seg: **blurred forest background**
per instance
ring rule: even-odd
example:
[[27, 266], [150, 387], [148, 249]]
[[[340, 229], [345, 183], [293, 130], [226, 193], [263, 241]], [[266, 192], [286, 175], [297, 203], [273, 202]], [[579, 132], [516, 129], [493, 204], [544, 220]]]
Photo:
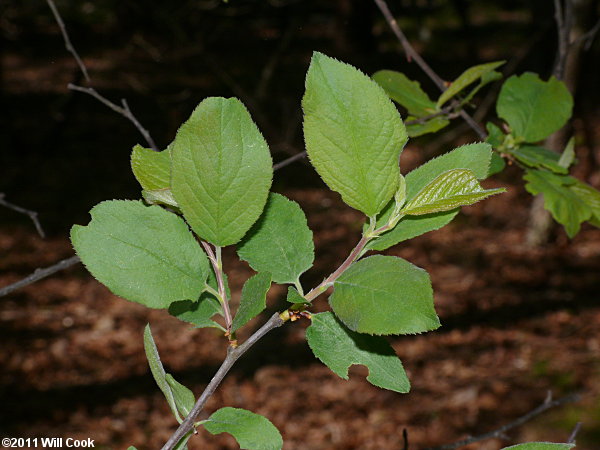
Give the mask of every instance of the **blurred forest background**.
[[[434, 95], [437, 89], [404, 54], [373, 1], [362, 0], [236, 0], [56, 1], [73, 43], [89, 70], [91, 84], [83, 79], [45, 0], [3, 0], [0, 6], [0, 189], [9, 201], [37, 212], [48, 237], [42, 239], [26, 216], [0, 208], [0, 288], [73, 254], [67, 236], [72, 223], [88, 223], [90, 207], [107, 198], [140, 198], [140, 190], [128, 166], [131, 147], [145, 141], [132, 124], [88, 95], [66, 89], [68, 83], [91, 86], [118, 104], [123, 97], [162, 150], [194, 108], [206, 96], [236, 96], [246, 104], [269, 144], [276, 163], [303, 151], [300, 102], [312, 50], [321, 51], [372, 73], [382, 68], [403, 71]], [[430, 271], [443, 328], [433, 333], [391, 339], [409, 374], [414, 388], [407, 396], [380, 390], [364, 382], [365, 369], [354, 366], [350, 381], [340, 380], [313, 357], [303, 339], [305, 322], [275, 330], [238, 364], [209, 403], [208, 413], [222, 406], [244, 407], [267, 416], [281, 430], [288, 449], [401, 449], [403, 428], [407, 429], [411, 449], [438, 445], [497, 428], [541, 404], [549, 389], [557, 396], [581, 391], [582, 401], [554, 409], [508, 434], [470, 447], [490, 450], [525, 440], [565, 441], [578, 420], [583, 422], [577, 449], [600, 448], [600, 231], [587, 225], [570, 242], [561, 227], [554, 228], [547, 244], [533, 249], [524, 244], [531, 198], [524, 190], [520, 172], [511, 168], [488, 182], [489, 186], [507, 186], [510, 192], [466, 209], [450, 226], [388, 250]], [[150, 321], [164, 363], [178, 380], [200, 393], [224, 356], [226, 342], [211, 330], [193, 330], [162, 311], [151, 311], [113, 296], [78, 265], [0, 299], [0, 435], [13, 437], [56, 436], [96, 439], [96, 448], [155, 448], [163, 444], [176, 425], [149, 373], [142, 346], [142, 327]], [[552, 1], [390, 0], [390, 7], [415, 48], [444, 79], [452, 80], [470, 65], [506, 59], [505, 75], [533, 71], [548, 79], [555, 59], [557, 38]], [[307, 286], [315, 285], [342, 261], [361, 233], [361, 217], [328, 191], [307, 162], [301, 159], [275, 173], [274, 189], [301, 203], [315, 236], [318, 265], [302, 279]], [[576, 138], [577, 167], [575, 175], [600, 189], [600, 90], [600, 46], [597, 38], [582, 54], [569, 80], [576, 89], [574, 118], [569, 128]], [[430, 158], [477, 137], [457, 119], [449, 130], [410, 141], [400, 161], [403, 173]], [[235, 300], [250, 269], [245, 263], [234, 263], [234, 249], [227, 249], [224, 258]], [[190, 442], [191, 449], [237, 448], [232, 438], [201, 433]], [[480, 124], [494, 115], [493, 98], [501, 83], [485, 88], [474, 102], [485, 106], [474, 113]], [[599, 16], [598, 0], [578, 1], [582, 32], [592, 29]], [[270, 290], [270, 312], [282, 306], [283, 289]]]

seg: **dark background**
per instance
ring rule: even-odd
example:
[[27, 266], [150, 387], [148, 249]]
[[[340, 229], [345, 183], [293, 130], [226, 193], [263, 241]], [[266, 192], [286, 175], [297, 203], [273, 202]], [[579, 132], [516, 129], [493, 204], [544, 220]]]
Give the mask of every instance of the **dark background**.
[[[401, 429], [407, 427], [412, 448], [449, 442], [467, 434], [480, 433], [506, 423], [542, 402], [549, 388], [557, 395], [581, 390], [587, 394], [579, 405], [564, 407], [511, 434], [509, 441], [494, 440], [471, 447], [495, 449], [506, 443], [534, 439], [564, 441], [578, 419], [584, 422], [578, 449], [600, 446], [599, 370], [600, 366], [599, 303], [600, 233], [586, 224], [573, 242], [556, 226], [547, 245], [531, 250], [523, 244], [531, 198], [524, 191], [520, 172], [512, 167], [489, 182], [491, 186], [509, 186], [509, 193], [466, 209], [452, 225], [389, 251], [430, 270], [443, 327], [435, 333], [391, 340], [410, 373], [414, 393], [404, 396], [378, 390], [365, 383], [363, 368], [353, 368], [350, 382], [341, 381], [313, 359], [303, 340], [303, 324], [276, 331], [241, 362], [209, 405], [211, 411], [227, 404], [265, 413], [281, 430], [288, 448], [401, 448]], [[435, 98], [436, 88], [404, 54], [373, 2], [365, 0], [309, 1], [112, 1], [56, 2], [74, 44], [89, 70], [92, 86], [115, 103], [125, 98], [140, 121], [162, 149], [194, 108], [206, 96], [237, 96], [246, 104], [271, 147], [275, 162], [303, 151], [300, 103], [311, 52], [317, 50], [355, 65], [370, 74], [382, 68], [404, 71]], [[175, 425], [149, 375], [141, 346], [141, 330], [149, 320], [168, 369], [198, 394], [223, 357], [224, 342], [211, 332], [190, 330], [161, 311], [150, 311], [114, 297], [80, 268], [74, 268], [0, 299], [0, 432], [9, 436], [94, 437], [107, 448], [155, 448], [166, 439]], [[0, 287], [72, 254], [67, 235], [72, 223], [87, 223], [91, 206], [109, 198], [139, 198], [139, 188], [128, 167], [131, 148], [144, 140], [132, 124], [87, 95], [67, 90], [67, 83], [87, 85], [65, 45], [46, 2], [4, 0], [0, 6], [0, 125], [0, 190], [12, 202], [37, 211], [49, 238], [41, 240], [26, 217], [0, 208]], [[506, 75], [531, 70], [546, 78], [551, 74], [557, 47], [552, 1], [407, 0], [390, 2], [390, 7], [418, 51], [444, 79], [451, 80], [473, 64], [506, 59]], [[357, 239], [362, 219], [327, 189], [304, 159], [276, 173], [273, 188], [298, 201], [307, 213], [317, 246], [317, 265], [302, 280], [308, 287], [316, 284], [340, 263]], [[600, 116], [598, 108], [599, 40], [582, 54], [574, 79], [576, 103], [570, 130], [576, 136], [578, 164], [576, 175], [599, 188]], [[402, 172], [459, 144], [477, 139], [459, 120], [439, 135], [411, 140], [403, 154]], [[225, 254], [235, 298], [249, 271], [247, 265], [235, 262], [233, 249]], [[191, 448], [230, 448], [231, 438], [201, 434]], [[591, 1], [579, 22], [585, 31], [598, 21], [598, 1]], [[283, 291], [273, 288], [269, 307], [276, 309]], [[485, 103], [498, 85], [491, 85], [475, 101]]]

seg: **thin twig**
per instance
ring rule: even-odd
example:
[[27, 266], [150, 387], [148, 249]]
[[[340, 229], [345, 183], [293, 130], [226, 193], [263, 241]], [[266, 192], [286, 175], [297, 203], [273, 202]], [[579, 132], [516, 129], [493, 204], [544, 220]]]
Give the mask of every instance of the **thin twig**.
[[38, 218], [38, 212], [21, 207], [17, 205], [11, 203], [5, 200], [5, 194], [0, 192], [0, 205], [17, 212], [28, 216], [32, 220], [39, 235], [43, 238], [45, 238], [45, 233]]
[[303, 158], [307, 155], [307, 151], [302, 151], [304, 152], [299, 153], [288, 158], [278, 163], [276, 163], [273, 167], [273, 171], [278, 170], [296, 161]]
[[425, 450], [451, 450], [477, 442], [488, 439], [501, 437], [509, 430], [519, 426], [531, 420], [549, 409], [560, 406], [565, 404], [579, 401], [582, 395], [578, 394], [572, 394], [553, 401], [551, 393], [550, 391], [543, 403], [534, 409], [523, 415], [512, 422], [502, 426], [497, 429], [487, 433], [477, 436], [470, 437], [466, 439], [437, 447], [428, 448]]
[[202, 246], [206, 252], [213, 268], [217, 282], [220, 300], [223, 307], [225, 323], [228, 337], [231, 338], [230, 334], [232, 325], [232, 318], [229, 305], [229, 301], [225, 287], [222, 265], [220, 253], [221, 251], [220, 247], [215, 246], [216, 255], [209, 243], [205, 241], [201, 241]]
[[[414, 60], [417, 64], [437, 86], [441, 92], [446, 91], [446, 84], [442, 78], [433, 70], [412, 46], [401, 29], [395, 18], [391, 13], [385, 0], [374, 0], [376, 4], [381, 11], [391, 29], [400, 42], [409, 61]], [[486, 133], [465, 110], [461, 109], [459, 114], [481, 139], [485, 139], [487, 135]], [[451, 105], [458, 109], [459, 102], [456, 100], [452, 100]]]
[[564, 78], [564, 74], [569, 48], [570, 30], [570, 26], [572, 19], [572, 8], [570, 0], [565, 0], [565, 8], [563, 12], [561, 0], [554, 0], [554, 5], [555, 13], [554, 15], [557, 28], [558, 42], [558, 48], [555, 62], [553, 70], [553, 74], [557, 79], [561, 80]]
[[[92, 96], [114, 111], [131, 121], [141, 134], [153, 150], [158, 151], [158, 149], [148, 130], [143, 127], [132, 112], [125, 99], [121, 99], [122, 107], [115, 104], [101, 95], [94, 89], [90, 87], [83, 87], [72, 84], [68, 84], [68, 89], [85, 93]], [[60, 29], [64, 39], [66, 48], [74, 57], [87, 82], [91, 82], [87, 69], [71, 42], [64, 22], [53, 0], [46, 0]]]
[[93, 97], [115, 112], [130, 120], [142, 135], [153, 150], [158, 151], [158, 148], [155, 143], [148, 130], [143, 127], [132, 112], [126, 100], [122, 99], [122, 106], [117, 105], [100, 94], [93, 88], [89, 87], [84, 87], [69, 83], [68, 85], [68, 89], [84, 93]]
[[578, 434], [582, 425], [582, 422], [577, 422], [570, 435], [567, 441], [567, 443], [571, 444], [575, 443], [577, 434]]
[[65, 43], [66, 50], [72, 54], [85, 78], [88, 83], [91, 81], [86, 67], [71, 42], [65, 25], [63, 21], [53, 0], [46, 0], [49, 6], [59, 27]]
[[402, 433], [403, 439], [403, 450], [409, 450], [408, 432], [406, 428], [404, 428]]
[[46, 268], [38, 268], [31, 274], [25, 278], [19, 281], [4, 287], [0, 289], [0, 297], [4, 296], [18, 289], [33, 283], [57, 272], [72, 266], [80, 262], [80, 258], [77, 256], [72, 256], [72, 257], [64, 259], [57, 263]]
[[247, 352], [250, 348], [270, 331], [283, 325], [284, 322], [278, 313], [275, 313], [267, 322], [254, 333], [242, 344], [236, 348], [228, 347], [227, 355], [220, 367], [203, 392], [188, 415], [178, 428], [168, 440], [162, 448], [162, 450], [170, 450], [174, 448], [184, 435], [192, 429], [196, 420], [203, 409], [207, 401], [213, 394], [224, 378], [235, 363], [243, 354]]
[[579, 39], [572, 43], [572, 45], [576, 45], [579, 41], [584, 42], [583, 49], [586, 51], [588, 51], [592, 44], [597, 34], [600, 29], [600, 20], [598, 20], [594, 26], [588, 31], [579, 38]]

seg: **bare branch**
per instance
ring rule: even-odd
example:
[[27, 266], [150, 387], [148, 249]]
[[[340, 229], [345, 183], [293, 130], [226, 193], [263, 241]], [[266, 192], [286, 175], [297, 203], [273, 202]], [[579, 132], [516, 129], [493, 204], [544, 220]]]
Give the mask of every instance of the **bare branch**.
[[570, 435], [567, 441], [567, 443], [571, 444], [575, 443], [576, 439], [576, 437], [582, 425], [582, 422], [577, 422]]
[[[148, 130], [143, 127], [134, 115], [128, 105], [127, 100], [121, 99], [122, 107], [115, 104], [101, 95], [94, 89], [69, 84], [68, 87], [71, 90], [82, 92], [92, 96], [114, 111], [131, 121], [142, 135], [153, 150], [157, 151], [159, 150], [151, 136]], [[66, 48], [74, 57], [87, 82], [91, 82], [87, 69], [71, 42], [64, 22], [53, 0], [46, 0], [60, 29], [64, 39]]]
[[247, 352], [250, 348], [270, 331], [283, 325], [285, 323], [277, 312], [269, 320], [254, 333], [242, 344], [236, 348], [232, 347], [228, 347], [227, 355], [220, 367], [207, 386], [188, 415], [175, 432], [168, 440], [162, 448], [162, 450], [170, 450], [174, 448], [184, 435], [194, 427], [194, 423], [203, 409], [207, 401], [213, 394], [224, 378], [235, 363], [243, 354]]
[[134, 125], [142, 135], [153, 150], [157, 151], [159, 150], [150, 134], [148, 130], [143, 127], [132, 112], [126, 100], [122, 98], [122, 107], [112, 102], [100, 94], [93, 88], [80, 86], [69, 83], [68, 85], [68, 89], [84, 93], [93, 97], [115, 112], [121, 115], [133, 123]]
[[[397, 22], [391, 13], [385, 0], [374, 0], [379, 9], [380, 9], [388, 24], [400, 42], [409, 61], [414, 60], [417, 64], [436, 85], [442, 92], [446, 90], [446, 83], [426, 62], [414, 49], [402, 31]], [[459, 114], [481, 139], [486, 139], [486, 133], [468, 113], [461, 108]], [[452, 106], [458, 109], [459, 103], [456, 99], [451, 102]]]
[[588, 51], [592, 44], [596, 36], [600, 30], [600, 20], [598, 20], [594, 26], [589, 30], [573, 42], [570, 44], [573, 46], [577, 45], [581, 42], [584, 42], [583, 49], [586, 51]]
[[296, 161], [303, 158], [307, 155], [307, 151], [302, 151], [304, 152], [299, 153], [288, 158], [278, 163], [276, 163], [273, 167], [273, 171], [278, 170]]
[[43, 238], [45, 238], [45, 234], [40, 222], [38, 218], [38, 213], [35, 211], [27, 209], [11, 203], [5, 200], [5, 194], [0, 192], [0, 205], [17, 212], [23, 214], [27, 215], [32, 220], [39, 235]]
[[502, 426], [497, 429], [487, 433], [477, 436], [470, 437], [466, 439], [437, 447], [431, 447], [424, 450], [451, 450], [477, 442], [488, 439], [495, 438], [501, 438], [505, 436], [506, 431], [517, 427], [529, 421], [548, 410], [565, 404], [579, 401], [582, 395], [578, 394], [572, 394], [556, 400], [552, 400], [552, 395], [550, 391], [543, 403], [534, 409], [523, 415], [512, 422]]
[[80, 258], [77, 256], [73, 256], [69, 258], [64, 259], [53, 265], [45, 268], [38, 268], [31, 274], [25, 278], [17, 282], [4, 287], [0, 289], [0, 297], [4, 296], [18, 289], [33, 283], [49, 276], [57, 272], [72, 266], [80, 262]]
[[573, 17], [573, 9], [571, 0], [565, 0], [565, 7], [563, 11], [562, 0], [554, 0], [555, 15], [554, 15], [557, 28], [558, 40], [558, 48], [555, 62], [553, 70], [553, 74], [557, 79], [561, 80], [563, 79], [570, 45], [570, 34]]
[[49, 6], [59, 27], [65, 43], [66, 50], [72, 54], [85, 78], [88, 83], [91, 81], [86, 67], [73, 46], [71, 42], [65, 25], [53, 0], [46, 0]]

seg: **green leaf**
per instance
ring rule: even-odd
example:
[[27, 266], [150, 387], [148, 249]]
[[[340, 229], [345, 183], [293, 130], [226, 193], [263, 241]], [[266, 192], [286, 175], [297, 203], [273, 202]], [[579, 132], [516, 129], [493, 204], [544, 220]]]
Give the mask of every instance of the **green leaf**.
[[568, 236], [572, 238], [578, 233], [581, 223], [591, 218], [592, 214], [592, 210], [586, 201], [582, 200], [570, 187], [577, 182], [573, 177], [555, 174], [546, 171], [534, 169], [530, 169], [525, 172], [524, 178], [527, 182], [525, 186], [526, 190], [534, 195], [542, 194], [544, 198], [544, 208], [550, 212], [555, 220], [564, 226]]
[[508, 123], [515, 137], [523, 139], [527, 142], [538, 142], [562, 127], [570, 117], [573, 105], [573, 99], [564, 83], [552, 77], [546, 82], [542, 81], [537, 74], [525, 73], [520, 76], [512, 76], [502, 86], [497, 103], [497, 114]]
[[286, 299], [289, 303], [296, 304], [306, 304], [310, 303], [310, 302], [306, 300], [306, 298], [301, 295], [300, 294], [297, 290], [297, 289], [291, 286], [288, 286], [288, 290]]
[[407, 140], [406, 130], [395, 107], [380, 86], [354, 67], [319, 53], [315, 51], [306, 77], [306, 91], [302, 101], [304, 113], [304, 134], [309, 158], [319, 174], [331, 189], [340, 193], [345, 203], [371, 217], [377, 214], [392, 197], [397, 187], [399, 172], [399, 155]]
[[504, 159], [499, 153], [495, 152], [492, 154], [488, 176], [491, 176], [500, 172], [503, 171], [506, 166], [506, 163]]
[[312, 321], [306, 332], [306, 339], [315, 356], [319, 359], [335, 373], [345, 380], [349, 380], [348, 371], [349, 367], [355, 364], [365, 365], [370, 370], [366, 380], [375, 386], [402, 393], [410, 391], [410, 383], [401, 362], [390, 345], [384, 338], [377, 336], [371, 336], [354, 332], [345, 327], [330, 311], [312, 315]]
[[568, 450], [575, 447], [575, 444], [563, 443], [536, 442], [535, 442], [525, 443], [503, 448], [502, 450], [564, 450]]
[[400, 212], [406, 215], [422, 215], [451, 210], [461, 206], [470, 205], [490, 196], [505, 192], [504, 188], [484, 190], [480, 186], [474, 173], [468, 169], [455, 169], [443, 173], [426, 186], [407, 203]]
[[216, 411], [203, 424], [207, 431], [214, 435], [226, 432], [232, 435], [239, 444], [241, 449], [262, 450], [278, 450], [282, 448], [283, 444], [283, 440], [277, 428], [266, 418], [247, 410], [229, 407], [225, 407]]
[[198, 328], [211, 327], [220, 329], [225, 331], [223, 327], [211, 319], [213, 317], [218, 314], [223, 314], [221, 306], [218, 300], [211, 295], [205, 292], [198, 301], [179, 301], [172, 303], [169, 307], [169, 314], [177, 318], [182, 321], [190, 323], [194, 325]]
[[191, 437], [192, 436], [194, 435], [195, 430], [191, 430], [193, 431], [188, 431], [180, 440], [176, 445], [175, 444], [174, 450], [187, 450], [187, 443]]
[[171, 374], [166, 374], [166, 381], [170, 388], [176, 405], [179, 412], [183, 418], [187, 417], [190, 412], [194, 406], [195, 402], [195, 398], [193, 392], [189, 389], [175, 380]]
[[158, 386], [163, 393], [172, 412], [176, 419], [181, 423], [181, 418], [179, 414], [172, 389], [166, 379], [166, 374], [164, 369], [154, 340], [151, 331], [150, 326], [148, 323], [144, 330], [144, 347], [146, 355], [152, 375]]
[[558, 164], [559, 165], [564, 168], [567, 169], [572, 165], [575, 159], [575, 150], [574, 152], [575, 142], [574, 137], [571, 137], [568, 142], [566, 146], [559, 159]]
[[232, 245], [239, 241], [261, 214], [267, 198], [272, 178], [272, 162], [267, 144], [242, 103], [234, 98], [207, 98], [199, 104], [190, 117], [180, 128], [173, 144], [171, 190], [185, 217], [192, 228], [201, 238], [218, 246]]
[[498, 148], [504, 142], [505, 136], [503, 132], [500, 127], [491, 122], [486, 122], [486, 128], [488, 132], [488, 136], [485, 141], [490, 144], [494, 148]]
[[391, 247], [399, 243], [438, 229], [450, 223], [458, 213], [458, 208], [456, 210], [418, 216], [409, 216], [402, 218], [395, 228], [372, 241], [370, 241], [366, 248], [381, 251]]
[[271, 285], [271, 273], [258, 273], [247, 280], [242, 289], [241, 298], [239, 308], [234, 318], [231, 331], [234, 332], [240, 328], [263, 311], [266, 307], [266, 295]]
[[142, 195], [143, 199], [149, 204], [159, 204], [170, 206], [176, 208], [180, 208], [172, 194], [171, 190], [168, 188], [163, 189], [153, 190], [143, 190]]
[[[454, 169], [468, 169], [474, 172], [478, 179], [483, 179], [487, 177], [492, 152], [489, 143], [476, 143], [458, 147], [452, 151], [431, 160], [406, 175], [407, 199], [409, 201], [432, 180], [446, 171]], [[448, 223], [457, 215], [458, 211], [445, 212], [421, 216], [406, 217], [401, 220], [395, 228], [369, 243], [367, 248], [375, 250], [384, 250], [403, 241], [440, 228]], [[381, 226], [386, 223], [394, 207], [394, 202], [390, 202], [378, 218], [376, 226]]]
[[429, 183], [443, 173], [455, 169], [467, 169], [472, 171], [475, 175], [477, 179], [485, 179], [488, 173], [492, 151], [491, 146], [486, 143], [475, 143], [462, 146], [431, 160], [412, 171], [406, 175], [407, 191], [407, 197], [409, 201]]
[[140, 303], [151, 308], [167, 308], [172, 302], [185, 299], [196, 300], [203, 289], [209, 272], [207, 257], [182, 219], [158, 206], [146, 206], [138, 201], [103, 201], [90, 211], [92, 219], [88, 226], [74, 225], [71, 230], [71, 240], [76, 251], [85, 265], [95, 278], [105, 285], [115, 294], [128, 300]]
[[418, 117], [424, 117], [432, 114], [438, 111], [437, 106], [422, 89], [419, 82], [408, 79], [403, 73], [389, 70], [381, 70], [372, 75], [372, 79], [382, 87], [390, 98], [405, 108], [409, 114]]
[[498, 80], [502, 78], [502, 74], [496, 71], [492, 71], [484, 74], [481, 78], [477, 86], [470, 91], [464, 98], [461, 103], [464, 104], [469, 103], [476, 94], [484, 87], [488, 84]]
[[132, 446], [129, 446], [127, 450], [137, 450], [136, 447]]
[[311, 267], [314, 260], [314, 247], [312, 231], [308, 228], [306, 217], [298, 204], [278, 194], [271, 193], [263, 214], [238, 246], [238, 254], [241, 259], [247, 261], [256, 272], [271, 272], [273, 281], [277, 283], [294, 283], [302, 273]]
[[435, 117], [423, 123], [407, 123], [416, 119], [410, 115], [407, 119], [406, 127], [407, 133], [409, 137], [416, 137], [427, 134], [436, 132], [450, 124], [450, 121], [443, 117]]
[[600, 192], [589, 185], [578, 180], [576, 182], [567, 186], [571, 191], [576, 194], [578, 198], [586, 204], [591, 210], [592, 214], [589, 220], [591, 224], [597, 227], [600, 227]]
[[170, 188], [171, 151], [169, 146], [166, 150], [159, 152], [136, 145], [133, 149], [131, 156], [131, 165], [134, 175], [144, 190], [156, 190]]
[[542, 147], [526, 145], [524, 145], [514, 149], [511, 149], [509, 153], [514, 156], [517, 160], [530, 167], [546, 168], [551, 171], [556, 173], [567, 174], [567, 169], [559, 164], [560, 155]]
[[504, 64], [504, 61], [498, 61], [475, 66], [472, 67], [466, 70], [456, 79], [452, 82], [448, 88], [442, 93], [437, 102], [437, 106], [440, 107], [449, 100], [460, 92], [469, 85], [473, 83], [495, 69]]
[[336, 315], [352, 330], [356, 332], [382, 335], [397, 334], [410, 334], [433, 330], [439, 327], [440, 323], [434, 309], [432, 288], [429, 276], [426, 271], [400, 258], [390, 256], [374, 255], [352, 264], [334, 283], [334, 291], [328, 300]]

